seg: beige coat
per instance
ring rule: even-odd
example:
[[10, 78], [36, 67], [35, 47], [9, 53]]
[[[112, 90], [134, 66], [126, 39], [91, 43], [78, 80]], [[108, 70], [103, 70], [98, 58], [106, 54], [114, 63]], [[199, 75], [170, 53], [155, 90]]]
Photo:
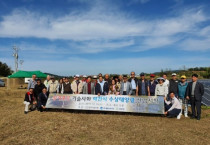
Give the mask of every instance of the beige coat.
[[[74, 80], [71, 85], [72, 90], [74, 94], [77, 93], [77, 85], [76, 80]], [[81, 80], [79, 80], [78, 91], [80, 93], [84, 92], [83, 91], [83, 84]]]
[[57, 93], [58, 85], [59, 85], [57, 80], [54, 82], [51, 81], [48, 85], [48, 91], [51, 93]]

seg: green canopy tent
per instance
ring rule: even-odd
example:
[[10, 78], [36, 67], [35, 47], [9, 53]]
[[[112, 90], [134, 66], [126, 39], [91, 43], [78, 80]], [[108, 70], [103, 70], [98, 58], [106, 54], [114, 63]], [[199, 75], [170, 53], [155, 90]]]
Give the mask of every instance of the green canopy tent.
[[40, 71], [23, 71], [19, 70], [19, 71], [7, 77], [10, 78], [31, 78], [34, 73], [37, 77], [38, 78], [45, 78], [48, 76]]

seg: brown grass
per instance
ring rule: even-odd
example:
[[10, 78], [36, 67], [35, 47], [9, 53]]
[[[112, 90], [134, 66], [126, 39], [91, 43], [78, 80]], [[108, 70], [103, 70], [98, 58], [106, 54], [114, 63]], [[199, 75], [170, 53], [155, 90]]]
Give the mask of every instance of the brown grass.
[[188, 144], [210, 144], [210, 110], [208, 109], [202, 110], [202, 119], [199, 121], [189, 119], [182, 116], [181, 120], [164, 118], [160, 116], [154, 116], [138, 114], [100, 113], [88, 113], [76, 111], [57, 111], [55, 110], [41, 113], [37, 111], [31, 112], [25, 116], [23, 101], [25, 90], [18, 90], [8, 91], [4, 88], [0, 88], [0, 145], [13, 144], [22, 144], [26, 145], [33, 144], [50, 144], [48, 145], [61, 144], [65, 145], [72, 144], [72, 145], [79, 144], [85, 144], [98, 145], [102, 144], [106, 145], [113, 144], [120, 144], [125, 145], [130, 144], [134, 145], [139, 144], [162, 144], [160, 145], [169, 144], [175, 144], [179, 145]]

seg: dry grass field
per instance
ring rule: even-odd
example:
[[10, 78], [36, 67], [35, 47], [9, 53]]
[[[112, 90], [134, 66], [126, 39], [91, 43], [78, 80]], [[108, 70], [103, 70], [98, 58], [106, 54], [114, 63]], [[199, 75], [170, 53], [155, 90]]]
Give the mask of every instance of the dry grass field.
[[89, 112], [53, 110], [41, 113], [37, 111], [31, 112], [26, 115], [24, 113], [24, 108], [23, 101], [25, 90], [15, 90], [9, 91], [4, 88], [0, 88], [0, 145], [13, 145], [17, 144], [30, 145], [28, 144], [43, 145], [47, 144], [52, 145], [56, 144], [67, 145], [87, 144], [94, 145], [110, 145], [115, 144], [124, 145], [157, 144], [166, 145], [174, 144], [178, 145], [191, 144], [196, 144], [205, 145], [210, 144], [210, 109], [202, 109], [202, 117], [200, 121], [188, 119], [183, 117], [179, 120], [166, 118], [156, 115], [150, 115], [122, 113], [107, 113]]

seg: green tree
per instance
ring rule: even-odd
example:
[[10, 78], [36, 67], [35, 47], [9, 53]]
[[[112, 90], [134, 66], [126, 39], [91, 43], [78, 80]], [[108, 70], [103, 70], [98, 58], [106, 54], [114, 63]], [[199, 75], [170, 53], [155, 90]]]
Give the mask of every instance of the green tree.
[[4, 76], [5, 77], [12, 74], [13, 72], [9, 66], [5, 63], [2, 63], [0, 60], [0, 76]]

